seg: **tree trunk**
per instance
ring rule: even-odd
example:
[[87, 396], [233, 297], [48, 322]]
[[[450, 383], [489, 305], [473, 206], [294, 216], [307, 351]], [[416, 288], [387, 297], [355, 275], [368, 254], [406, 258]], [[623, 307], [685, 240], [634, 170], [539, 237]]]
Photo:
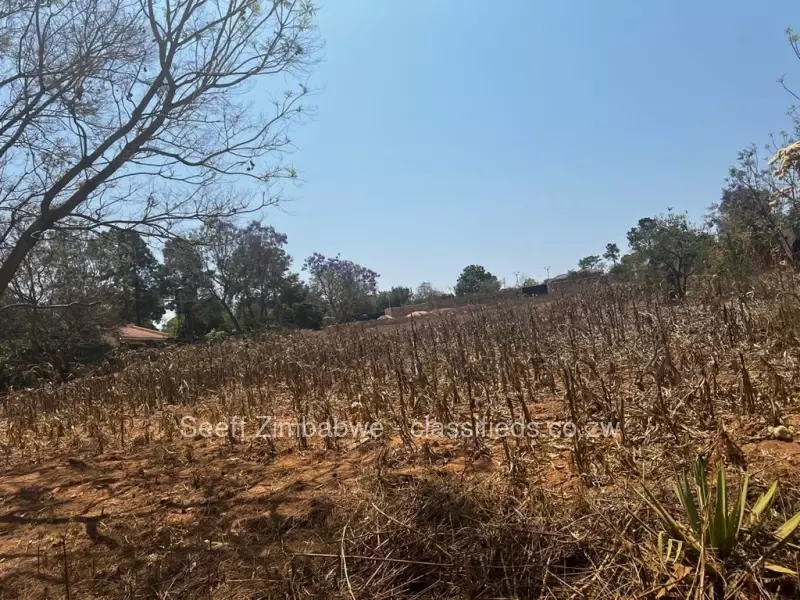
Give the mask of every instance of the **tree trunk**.
[[212, 289], [211, 291], [215, 298], [219, 301], [230, 318], [238, 334], [243, 334], [242, 329], [237, 319], [228, 304], [221, 295], [217, 294], [215, 290]]
[[33, 248], [37, 242], [36, 234], [46, 230], [50, 225], [43, 223], [41, 217], [33, 222], [25, 231], [15, 245], [12, 250], [0, 266], [0, 298], [4, 295], [8, 288], [18, 269], [28, 254]]
[[231, 320], [238, 334], [244, 334], [238, 320], [229, 306], [227, 302], [220, 298], [220, 301]]

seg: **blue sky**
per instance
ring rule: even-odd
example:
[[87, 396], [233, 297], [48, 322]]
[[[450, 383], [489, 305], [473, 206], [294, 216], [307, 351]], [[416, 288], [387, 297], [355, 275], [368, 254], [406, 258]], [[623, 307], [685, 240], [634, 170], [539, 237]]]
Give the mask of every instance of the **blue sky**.
[[440, 288], [452, 286], [463, 267], [476, 262], [512, 284], [517, 271], [542, 279], [549, 264], [552, 276], [573, 267], [581, 256], [601, 252], [609, 240], [624, 246], [626, 231], [641, 217], [663, 212], [669, 205], [699, 219], [716, 199], [738, 151], [751, 143], [766, 144], [769, 133], [792, 127], [786, 113], [793, 100], [775, 81], [782, 73], [800, 91], [800, 63], [786, 41], [785, 27], [800, 28], [800, 8], [794, 2], [694, 1], [575, 0], [571, 2], [442, 0], [413, 3], [390, 0], [337, 0], [321, 5], [317, 22], [326, 47], [309, 83], [318, 90], [315, 120], [292, 131], [297, 150], [291, 159], [304, 183], [286, 192], [295, 200], [266, 215], [269, 222], [287, 234], [296, 269], [310, 253], [337, 254], [379, 271], [381, 288], [431, 281]]

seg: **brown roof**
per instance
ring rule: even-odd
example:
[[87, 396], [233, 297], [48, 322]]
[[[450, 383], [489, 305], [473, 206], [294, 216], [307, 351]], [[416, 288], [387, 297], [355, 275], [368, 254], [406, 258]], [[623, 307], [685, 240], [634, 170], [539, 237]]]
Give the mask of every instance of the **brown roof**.
[[138, 326], [130, 323], [119, 328], [119, 336], [121, 341], [126, 342], [138, 342], [161, 341], [166, 341], [169, 337], [168, 333], [161, 332], [156, 330]]

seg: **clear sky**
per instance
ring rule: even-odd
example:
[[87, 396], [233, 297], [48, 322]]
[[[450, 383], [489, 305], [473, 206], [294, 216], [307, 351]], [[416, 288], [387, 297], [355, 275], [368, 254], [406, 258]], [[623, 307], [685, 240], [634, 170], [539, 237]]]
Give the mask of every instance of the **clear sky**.
[[267, 214], [267, 220], [286, 234], [298, 270], [304, 257], [315, 251], [352, 260], [379, 271], [381, 289], [429, 280], [441, 288], [452, 286], [463, 267], [476, 262], [512, 284], [517, 271], [540, 278], [565, 271], [587, 254], [600, 254], [610, 240], [625, 248], [625, 233], [640, 217], [654, 215], [671, 206], [699, 219], [718, 197], [729, 167], [745, 145], [767, 143], [769, 133], [792, 128], [786, 112], [793, 100], [775, 81], [784, 73], [789, 85], [800, 91], [800, 63], [786, 41], [785, 27], [800, 29], [800, 4], [786, 0], [759, 2], [736, 0], [576, 0], [572, 1], [510, 0], [500, 3], [471, 0], [432, 0], [414, 3], [395, 0], [329, 0], [319, 8], [318, 23], [326, 47], [309, 83], [318, 90], [315, 120], [292, 131], [298, 150], [291, 159], [305, 183], [287, 191], [295, 201]]

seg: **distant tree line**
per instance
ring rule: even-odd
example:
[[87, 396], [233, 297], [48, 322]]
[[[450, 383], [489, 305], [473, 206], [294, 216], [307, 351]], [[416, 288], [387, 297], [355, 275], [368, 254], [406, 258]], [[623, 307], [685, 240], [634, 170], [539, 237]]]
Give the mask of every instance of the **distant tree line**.
[[[301, 328], [318, 329], [329, 324], [374, 317], [391, 307], [448, 296], [424, 282], [415, 292], [400, 285], [385, 291], [378, 291], [378, 272], [337, 256], [327, 257], [316, 252], [305, 260], [299, 273], [292, 269], [292, 258], [287, 251], [287, 236], [256, 220], [242, 225], [230, 219], [212, 218], [180, 237], [170, 237], [154, 248], [138, 231], [113, 228], [98, 232], [87, 230], [47, 232], [24, 258], [0, 301], [0, 389], [44, 378], [69, 378], [81, 365], [105, 360], [114, 346], [115, 328], [127, 323], [154, 329], [163, 324], [173, 338], [188, 340], [218, 339], [231, 334], [251, 335], [270, 329]], [[174, 315], [164, 324], [165, 315]]]
[[800, 163], [800, 143], [792, 141], [800, 135], [800, 121], [796, 121], [795, 135], [782, 134], [780, 143], [766, 146], [766, 155], [773, 157], [768, 161], [764, 160], [754, 145], [739, 153], [737, 164], [731, 168], [719, 201], [712, 204], [701, 223], [692, 222], [686, 213], [680, 213], [668, 208], [664, 214], [641, 218], [627, 233], [628, 252], [622, 254], [616, 244], [609, 242], [603, 255], [589, 255], [579, 260], [577, 273], [601, 270], [620, 276], [634, 277], [643, 282], [664, 287], [673, 297], [682, 298], [689, 292], [691, 280], [731, 284], [740, 290], [748, 288], [755, 276], [780, 264], [798, 266], [800, 246], [800, 190], [797, 179]]

